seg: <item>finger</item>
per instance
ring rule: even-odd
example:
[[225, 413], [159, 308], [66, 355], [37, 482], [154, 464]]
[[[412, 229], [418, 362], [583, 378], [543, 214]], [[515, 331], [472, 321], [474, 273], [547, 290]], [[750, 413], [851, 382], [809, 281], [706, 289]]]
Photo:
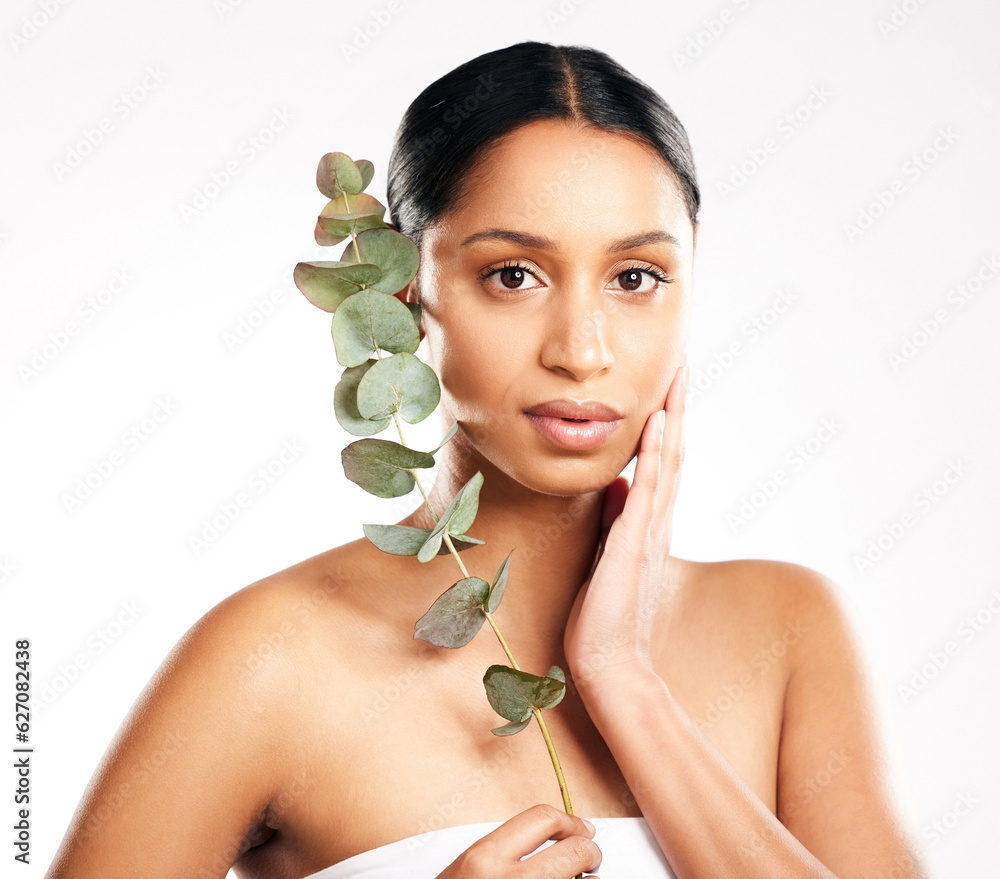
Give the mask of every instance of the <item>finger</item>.
[[638, 527], [651, 521], [654, 491], [659, 478], [664, 427], [666, 414], [665, 410], [657, 410], [648, 417], [642, 433], [632, 484], [628, 495], [629, 501], [622, 513], [622, 520], [627, 519]]
[[623, 511], [629, 491], [629, 485], [626, 477], [618, 476], [604, 490], [598, 539], [591, 565], [587, 577], [591, 577], [603, 554], [611, 527]]
[[571, 836], [593, 837], [594, 833], [579, 816], [568, 814], [550, 805], [540, 804], [531, 807], [512, 817], [499, 827], [482, 837], [480, 843], [488, 846], [495, 852], [518, 859], [532, 853], [546, 840], [561, 839]]
[[686, 409], [688, 368], [685, 363], [678, 371], [668, 393], [665, 407], [666, 415], [661, 451], [663, 459], [661, 466], [663, 475], [675, 482], [680, 478], [678, 473], [683, 459], [683, 446], [684, 416]]
[[543, 877], [574, 877], [582, 873], [592, 873], [601, 867], [602, 853], [598, 845], [591, 839], [577, 836], [553, 843], [527, 859], [526, 863], [530, 865], [528, 875], [535, 876], [534, 867], [541, 867], [537, 875]]
[[623, 511], [629, 490], [628, 480], [620, 476], [606, 487], [603, 502], [601, 522], [601, 529], [606, 532], [611, 527], [615, 520]]

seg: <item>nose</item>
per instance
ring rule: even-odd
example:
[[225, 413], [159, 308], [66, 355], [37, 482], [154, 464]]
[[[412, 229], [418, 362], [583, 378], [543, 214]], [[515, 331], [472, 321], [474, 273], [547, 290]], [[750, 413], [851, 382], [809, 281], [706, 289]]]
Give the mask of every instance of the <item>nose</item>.
[[607, 315], [601, 308], [600, 298], [586, 292], [567, 292], [552, 298], [553, 305], [548, 316], [541, 356], [542, 363], [546, 368], [560, 373], [578, 382], [583, 382], [610, 369], [614, 362], [611, 346]]

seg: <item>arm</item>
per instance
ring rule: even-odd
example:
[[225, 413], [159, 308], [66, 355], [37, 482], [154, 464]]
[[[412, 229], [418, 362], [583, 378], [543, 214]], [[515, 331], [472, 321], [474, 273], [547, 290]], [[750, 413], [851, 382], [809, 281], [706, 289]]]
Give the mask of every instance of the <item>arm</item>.
[[605, 676], [591, 674], [580, 680], [580, 692], [590, 714], [615, 757], [651, 829], [679, 878], [730, 876], [753, 877], [892, 877], [918, 879], [929, 876], [907, 834], [896, 802], [873, 693], [851, 625], [832, 583], [817, 573], [799, 566], [784, 566], [795, 573], [791, 585], [797, 596], [792, 610], [811, 634], [790, 653], [779, 752], [778, 781], [778, 817], [774, 816], [676, 703], [666, 682], [646, 667], [621, 667]]
[[148, 879], [183, 876], [224, 877], [235, 858], [256, 841], [247, 833], [262, 820], [282, 777], [279, 695], [294, 671], [286, 654], [249, 672], [245, 657], [263, 642], [281, 612], [282, 598], [255, 584], [234, 594], [211, 609], [182, 637], [141, 693], [109, 747], [84, 794], [45, 879], [123, 879], [140, 875]]

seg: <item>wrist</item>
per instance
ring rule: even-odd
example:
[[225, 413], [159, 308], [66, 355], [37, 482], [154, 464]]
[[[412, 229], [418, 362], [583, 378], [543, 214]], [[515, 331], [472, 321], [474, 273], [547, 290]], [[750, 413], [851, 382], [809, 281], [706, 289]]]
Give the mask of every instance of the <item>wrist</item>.
[[648, 698], [650, 694], [658, 689], [668, 691], [665, 682], [655, 671], [650, 661], [637, 658], [609, 663], [579, 661], [571, 664], [572, 681], [590, 713], [608, 710], [615, 711]]

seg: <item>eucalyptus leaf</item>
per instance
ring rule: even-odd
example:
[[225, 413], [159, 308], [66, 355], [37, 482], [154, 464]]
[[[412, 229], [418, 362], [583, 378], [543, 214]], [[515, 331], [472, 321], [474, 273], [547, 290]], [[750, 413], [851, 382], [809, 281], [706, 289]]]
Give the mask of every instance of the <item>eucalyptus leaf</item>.
[[415, 479], [410, 470], [416, 468], [428, 468], [434, 465], [433, 456], [387, 440], [371, 439], [361, 439], [350, 444], [342, 450], [342, 462], [346, 477], [370, 493], [383, 498], [398, 497], [409, 493], [415, 485]]
[[446, 529], [449, 534], [462, 534], [471, 525], [478, 507], [478, 495], [483, 482], [483, 474], [478, 472], [458, 491], [447, 509], [438, 521], [418, 555], [418, 560], [422, 562], [430, 561], [439, 551]]
[[529, 718], [532, 708], [542, 709], [554, 707], [565, 695], [565, 682], [557, 678], [534, 675], [523, 671], [500, 665], [491, 665], [482, 679], [491, 705], [498, 714], [509, 721], [519, 722]]
[[421, 306], [419, 303], [405, 302], [406, 307], [410, 310], [415, 325], [419, 327], [421, 315]]
[[356, 235], [365, 230], [376, 228], [384, 228], [387, 224], [376, 214], [347, 214], [339, 216], [319, 216], [314, 230], [314, 238], [319, 245], [330, 246], [338, 244], [352, 235]]
[[486, 619], [483, 606], [488, 594], [489, 584], [480, 578], [468, 577], [460, 580], [442, 594], [416, 623], [414, 637], [442, 647], [456, 648], [466, 645], [477, 633]]
[[478, 508], [480, 490], [485, 480], [481, 471], [477, 471], [458, 492], [448, 512], [441, 518], [447, 518], [447, 529], [450, 534], [460, 534], [465, 532], [474, 521]]
[[359, 194], [364, 188], [362, 172], [356, 164], [343, 152], [330, 152], [323, 156], [318, 165], [316, 177], [317, 186], [322, 193], [331, 199], [339, 198], [345, 190], [348, 194]]
[[[362, 526], [366, 537], [379, 549], [390, 554], [406, 556], [415, 556], [431, 532], [431, 529], [419, 528], [411, 526], [367, 524]], [[486, 542], [467, 535], [453, 537], [453, 542], [457, 551], [462, 551], [476, 545], [481, 545]], [[443, 555], [450, 552], [447, 546], [441, 545], [438, 554]]]
[[419, 334], [408, 309], [395, 297], [370, 288], [350, 296], [334, 314], [332, 333], [338, 361], [345, 366], [358, 366], [379, 349], [397, 353], [402, 352], [413, 353], [419, 345]]
[[342, 196], [338, 198], [330, 200], [320, 213], [320, 217], [333, 218], [350, 218], [355, 216], [376, 215], [383, 219], [387, 207], [376, 198], [366, 193], [361, 193], [347, 198], [347, 204], [350, 210], [345, 210], [345, 201]]
[[367, 188], [373, 178], [374, 172], [374, 166], [371, 161], [364, 159], [359, 159], [354, 161], [362, 176], [362, 191]]
[[511, 550], [499, 569], [491, 586], [488, 601], [487, 608], [490, 613], [495, 612], [500, 603], [506, 587], [508, 578], [508, 570], [513, 550]]
[[[415, 275], [419, 264], [419, 253], [415, 244], [411, 239], [390, 227], [363, 230], [345, 249], [341, 256], [341, 261], [350, 262], [372, 263], [379, 266], [383, 276], [374, 288], [388, 294], [394, 294], [405, 288]], [[355, 243], [360, 257], [355, 252]]]
[[434, 454], [456, 435], [458, 428], [458, 421], [454, 422], [445, 435], [435, 448], [430, 451], [429, 454]]
[[362, 193], [348, 199], [349, 211], [344, 204], [344, 198], [332, 200], [322, 210], [317, 220], [314, 236], [318, 244], [326, 246], [335, 245], [352, 234], [356, 235], [368, 229], [386, 227], [383, 217], [386, 209], [384, 205], [372, 196]]
[[426, 418], [436, 407], [440, 399], [440, 386], [435, 372], [411, 353], [401, 352], [379, 361], [367, 372], [357, 388], [357, 408], [362, 418], [388, 417], [397, 412], [407, 423], [417, 423]]
[[296, 285], [310, 302], [325, 311], [333, 313], [345, 299], [378, 281], [381, 276], [381, 271], [378, 266], [371, 264], [348, 263], [332, 261], [298, 262], [293, 273], [293, 279]]
[[392, 420], [390, 414], [380, 418], [367, 418], [358, 411], [358, 388], [359, 384], [368, 371], [378, 364], [377, 360], [371, 359], [357, 366], [345, 368], [340, 382], [335, 387], [334, 398], [335, 413], [339, 424], [350, 433], [356, 436], [370, 436], [384, 430]]
[[531, 715], [524, 720], [518, 722], [512, 721], [500, 727], [494, 728], [490, 731], [496, 735], [501, 736], [512, 735], [526, 728], [531, 723]]

